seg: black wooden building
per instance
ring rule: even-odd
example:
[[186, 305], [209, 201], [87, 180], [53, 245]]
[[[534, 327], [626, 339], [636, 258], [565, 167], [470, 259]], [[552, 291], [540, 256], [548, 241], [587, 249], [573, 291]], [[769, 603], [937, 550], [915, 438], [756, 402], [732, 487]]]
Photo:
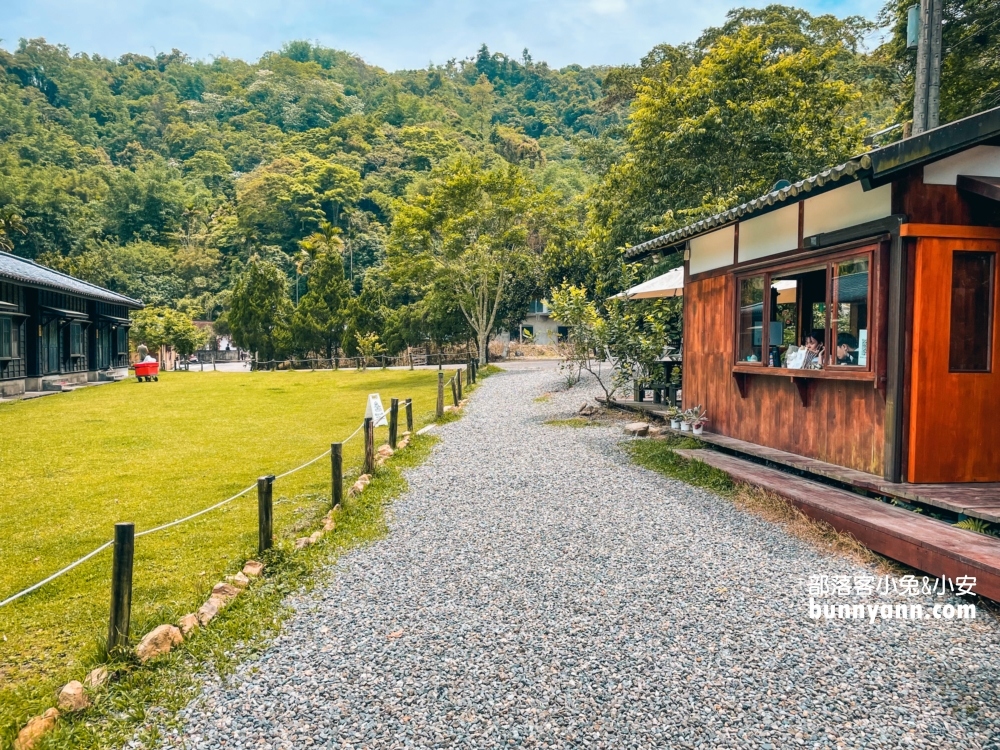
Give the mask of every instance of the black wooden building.
[[25, 392], [44, 390], [58, 383], [77, 384], [100, 379], [125, 370], [129, 364], [128, 334], [130, 325], [129, 311], [143, 307], [141, 302], [8, 253], [0, 252], [0, 397], [16, 396]]

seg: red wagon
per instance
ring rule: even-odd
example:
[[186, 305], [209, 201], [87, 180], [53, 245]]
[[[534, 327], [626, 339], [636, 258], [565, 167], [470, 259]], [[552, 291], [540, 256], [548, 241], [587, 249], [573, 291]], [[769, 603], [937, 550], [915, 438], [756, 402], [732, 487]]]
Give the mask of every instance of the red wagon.
[[142, 382], [144, 378], [146, 382], [152, 381], [158, 381], [158, 371], [159, 367], [158, 362], [150, 362], [148, 363], [137, 363], [134, 365], [135, 373], [138, 381]]

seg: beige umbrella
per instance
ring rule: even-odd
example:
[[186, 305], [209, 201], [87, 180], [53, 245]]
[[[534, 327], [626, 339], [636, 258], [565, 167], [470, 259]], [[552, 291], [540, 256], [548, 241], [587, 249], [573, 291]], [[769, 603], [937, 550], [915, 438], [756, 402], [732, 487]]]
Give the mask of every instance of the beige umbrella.
[[614, 296], [613, 298], [644, 299], [674, 297], [683, 295], [684, 277], [684, 267], [678, 267], [664, 274], [644, 282]]

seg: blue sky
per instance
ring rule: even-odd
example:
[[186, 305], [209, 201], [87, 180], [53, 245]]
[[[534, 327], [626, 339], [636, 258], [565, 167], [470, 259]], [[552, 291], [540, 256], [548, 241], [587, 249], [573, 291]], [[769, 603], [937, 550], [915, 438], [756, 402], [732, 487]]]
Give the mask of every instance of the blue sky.
[[[427, 0], [418, 3], [401, 0], [89, 0], [0, 0], [0, 45], [12, 49], [20, 37], [45, 37], [49, 42], [67, 44], [73, 52], [89, 52], [115, 58], [125, 52], [148, 54], [178, 48], [201, 60], [220, 55], [255, 60], [265, 51], [278, 49], [285, 40], [307, 39], [361, 55], [366, 61], [389, 69], [414, 68], [472, 55], [483, 41], [493, 50], [518, 56], [526, 46], [535, 60], [544, 60], [557, 67], [576, 62], [584, 65], [633, 63], [659, 42], [678, 43], [694, 39], [703, 28], [720, 23], [728, 9], [738, 4], [761, 5], [765, 3], [734, 0], [692, 0], [668, 2], [649, 0], [492, 0]], [[796, 4], [814, 13], [861, 14], [873, 19], [883, 0], [799, 0]]]

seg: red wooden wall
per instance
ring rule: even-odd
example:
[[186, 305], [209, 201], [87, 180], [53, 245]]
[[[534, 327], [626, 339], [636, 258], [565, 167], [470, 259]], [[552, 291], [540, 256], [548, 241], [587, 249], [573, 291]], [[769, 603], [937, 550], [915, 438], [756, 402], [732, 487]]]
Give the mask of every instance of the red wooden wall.
[[732, 275], [724, 273], [717, 276], [689, 281], [685, 288], [684, 321], [684, 371], [683, 394], [685, 408], [701, 403], [708, 411], [710, 431], [727, 436], [878, 475], [883, 473], [884, 437], [884, 399], [870, 381], [817, 380], [811, 381], [808, 407], [802, 405], [797, 388], [787, 376], [747, 375], [747, 397], [743, 399], [731, 374], [734, 361], [734, 329], [735, 282]]
[[[925, 483], [946, 482], [1000, 482], [1000, 301], [994, 300], [992, 372], [949, 372], [952, 253], [956, 250], [1000, 250], [1000, 242], [995, 240], [925, 237], [917, 241], [914, 276], [913, 330], [910, 379], [908, 481]], [[995, 290], [1000, 290], [1000, 263], [995, 263]]]

